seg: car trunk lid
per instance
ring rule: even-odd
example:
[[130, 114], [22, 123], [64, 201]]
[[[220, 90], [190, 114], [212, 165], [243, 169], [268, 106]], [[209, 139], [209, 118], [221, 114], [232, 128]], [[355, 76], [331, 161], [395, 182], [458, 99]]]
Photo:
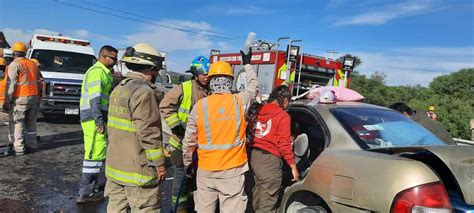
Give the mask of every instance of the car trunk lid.
[[420, 147], [396, 147], [386, 148], [370, 149], [369, 151], [379, 152], [403, 156], [404, 153], [417, 152], [428, 151], [438, 157], [449, 169], [455, 178], [457, 182], [465, 200], [466, 204], [474, 205], [474, 146], [424, 146]]

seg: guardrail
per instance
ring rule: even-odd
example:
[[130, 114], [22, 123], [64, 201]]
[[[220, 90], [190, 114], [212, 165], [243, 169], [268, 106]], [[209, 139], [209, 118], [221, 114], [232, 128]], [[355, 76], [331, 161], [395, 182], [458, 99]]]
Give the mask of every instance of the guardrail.
[[458, 138], [454, 138], [452, 139], [458, 143], [458, 145], [469, 145], [474, 146], [474, 141], [467, 140]]

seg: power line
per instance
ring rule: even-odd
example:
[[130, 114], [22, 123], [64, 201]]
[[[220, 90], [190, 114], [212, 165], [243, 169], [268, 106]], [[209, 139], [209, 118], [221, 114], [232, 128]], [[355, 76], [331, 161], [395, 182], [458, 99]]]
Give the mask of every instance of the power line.
[[81, 1], [80, 0], [76, 0], [76, 1], [81, 3], [103, 8], [113, 11], [142, 18], [158, 21], [161, 23], [165, 23], [171, 25], [173, 25], [189, 29], [199, 30], [197, 31], [202, 32], [207, 32], [212, 34], [213, 35], [219, 35], [224, 36], [230, 38], [240, 39], [244, 39], [244, 38], [236, 36], [225, 34], [220, 33], [210, 30], [203, 30], [198, 28], [171, 22], [159, 19], [152, 17], [130, 12], [123, 10], [117, 9], [94, 3], [85, 0]]
[[94, 12], [111, 16], [119, 18], [133, 21], [152, 25], [165, 28], [176, 30], [189, 33], [205, 35], [216, 38], [223, 39], [227, 40], [231, 42], [236, 42], [239, 40], [225, 36], [223, 36], [207, 33], [204, 31], [196, 31], [184, 29], [178, 27], [168, 26], [162, 24], [146, 21], [133, 18], [120, 15], [107, 12], [81, 6], [64, 2], [62, 2], [59, 0], [52, 0], [53, 2], [73, 7], [85, 10]]

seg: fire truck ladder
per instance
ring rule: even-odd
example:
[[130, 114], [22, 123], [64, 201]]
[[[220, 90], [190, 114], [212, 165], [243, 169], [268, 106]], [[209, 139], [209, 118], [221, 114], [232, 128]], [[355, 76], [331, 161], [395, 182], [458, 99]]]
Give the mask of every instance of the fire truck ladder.
[[293, 82], [292, 93], [292, 95], [295, 87], [296, 85], [296, 96], [300, 95], [299, 94], [299, 90], [301, 85], [300, 80], [301, 82], [301, 73], [302, 69], [303, 55], [304, 45], [303, 40], [293, 40], [289, 37], [281, 37], [277, 39], [276, 48], [276, 52], [275, 67], [279, 66], [278, 65], [278, 58], [279, 51], [280, 41], [284, 40], [288, 40], [288, 51], [291, 51], [291, 47], [292, 47], [294, 43], [301, 43], [299, 58], [299, 66], [297, 62], [293, 65], [290, 62], [290, 53], [287, 53], [287, 58], [286, 56], [285, 64], [287, 64], [287, 69], [286, 71], [287, 75], [286, 80], [289, 81], [291, 74], [291, 70], [293, 66], [296, 69], [297, 66], [298, 68], [298, 77], [296, 82]]

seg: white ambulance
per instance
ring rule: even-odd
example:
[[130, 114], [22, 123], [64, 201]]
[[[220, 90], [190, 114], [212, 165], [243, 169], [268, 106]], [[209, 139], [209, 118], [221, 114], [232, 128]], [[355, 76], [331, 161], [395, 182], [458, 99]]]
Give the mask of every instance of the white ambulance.
[[43, 98], [41, 103], [40, 110], [44, 117], [63, 115], [79, 115], [79, 103], [81, 92], [81, 86], [84, 75], [88, 68], [92, 66], [97, 60], [94, 54], [93, 50], [89, 41], [60, 36], [39, 35], [35, 33], [29, 44], [30, 47], [27, 53], [27, 58], [31, 59], [36, 58], [40, 64], [40, 70], [46, 82], [46, 87], [43, 92]]

